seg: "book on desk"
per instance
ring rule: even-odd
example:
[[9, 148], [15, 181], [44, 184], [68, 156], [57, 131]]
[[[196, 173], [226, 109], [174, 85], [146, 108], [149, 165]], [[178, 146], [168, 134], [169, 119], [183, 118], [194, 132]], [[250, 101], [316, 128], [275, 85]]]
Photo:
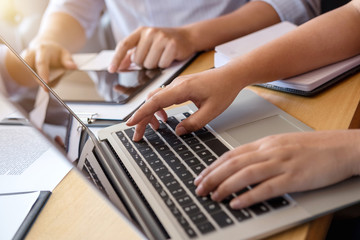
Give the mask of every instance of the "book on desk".
[[[310, 71], [306, 73], [282, 80], [278, 80], [258, 85], [259, 86], [290, 93], [305, 96], [312, 96], [320, 92], [360, 70], [360, 55], [357, 55], [348, 59]], [[280, 37], [285, 34], [297, 28], [297, 26], [289, 22], [283, 22], [245, 36], [220, 45], [215, 48], [214, 63], [215, 67], [219, 67], [224, 65], [232, 59], [244, 55], [252, 50]]]

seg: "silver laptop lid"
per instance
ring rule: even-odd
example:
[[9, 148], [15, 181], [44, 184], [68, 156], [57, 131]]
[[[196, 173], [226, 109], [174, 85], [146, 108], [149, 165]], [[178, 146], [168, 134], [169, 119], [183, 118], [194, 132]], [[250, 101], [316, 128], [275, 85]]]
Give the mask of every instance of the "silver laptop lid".
[[37, 128], [72, 162], [76, 164], [80, 157], [84, 155], [93, 154], [98, 162], [106, 180], [110, 190], [117, 199], [117, 203], [111, 197], [108, 191], [104, 192], [116, 206], [127, 216], [131, 216], [131, 220], [144, 231], [147, 236], [154, 239], [159, 239], [164, 237], [163, 231], [154, 220], [154, 213], [149, 209], [136, 188], [132, 185], [131, 180], [125, 171], [112, 163], [116, 160], [110, 149], [107, 148], [105, 143], [99, 142], [97, 138], [88, 127], [64, 102], [31, 68], [0, 35], [0, 93], [33, 125]]

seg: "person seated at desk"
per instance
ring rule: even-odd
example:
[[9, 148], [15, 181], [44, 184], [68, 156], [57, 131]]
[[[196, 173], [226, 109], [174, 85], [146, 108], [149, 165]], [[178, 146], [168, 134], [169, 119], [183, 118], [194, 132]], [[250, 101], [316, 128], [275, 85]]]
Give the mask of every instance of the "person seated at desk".
[[[214, 0], [192, 1], [135, 1], [127, 2], [108, 0], [64, 0], [60, 1], [51, 1], [38, 34], [23, 55], [25, 59], [38, 73], [44, 80], [49, 80], [49, 67], [63, 67], [71, 69], [77, 68], [71, 58], [70, 52], [78, 51], [84, 44], [87, 37], [90, 37], [96, 26], [105, 7], [106, 7], [110, 17], [113, 35], [117, 44], [116, 53], [109, 67], [109, 72], [114, 72], [128, 67], [132, 54], [135, 63], [146, 68], [167, 67], [175, 60], [185, 60], [196, 52], [212, 48], [219, 44], [236, 38], [285, 20], [300, 24], [320, 14], [321, 7], [320, 0], [250, 0], [230, 0], [222, 1]], [[175, 29], [166, 27], [180, 27]], [[222, 15], [223, 17], [215, 18]]]
[[[234, 59], [222, 67], [195, 74], [178, 77], [167, 87], [158, 89], [151, 93], [147, 101], [134, 114], [128, 121], [126, 125], [137, 126], [132, 140], [137, 141], [142, 138], [146, 125], [150, 123], [155, 130], [160, 126], [154, 115], [155, 113], [166, 122], [167, 116], [163, 108], [190, 100], [200, 109], [177, 125], [176, 134], [182, 135], [199, 129], [223, 112], [230, 105], [241, 89], [255, 83], [261, 83], [289, 77], [298, 74], [356, 55], [360, 53], [360, 0], [354, 0], [344, 6], [316, 18], [304, 24], [293, 31], [241, 57]], [[198, 195], [205, 196], [211, 193], [211, 198], [218, 203], [232, 193], [240, 190], [249, 185], [254, 185], [253, 189], [234, 198], [230, 203], [231, 208], [240, 209], [264, 200], [290, 192], [296, 192], [314, 189], [326, 186], [360, 174], [360, 129], [346, 130], [292, 133], [271, 136], [243, 145], [224, 154], [220, 158], [207, 168], [195, 178], [196, 191]]]

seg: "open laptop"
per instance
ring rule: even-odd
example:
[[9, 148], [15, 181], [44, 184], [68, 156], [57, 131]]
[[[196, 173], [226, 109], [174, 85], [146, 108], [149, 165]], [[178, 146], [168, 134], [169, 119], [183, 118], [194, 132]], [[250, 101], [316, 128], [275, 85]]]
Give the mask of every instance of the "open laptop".
[[205, 128], [179, 138], [174, 135], [173, 127], [180, 121], [196, 111], [196, 107], [191, 104], [169, 110], [170, 121], [162, 123], [159, 132], [148, 128], [143, 141], [134, 144], [131, 140], [133, 130], [122, 123], [98, 130], [98, 138], [67, 106], [25, 63], [4, 41], [0, 45], [0, 75], [7, 90], [6, 97], [12, 103], [43, 133], [66, 154], [68, 159], [74, 162], [116, 206], [138, 226], [149, 239], [218, 239], [223, 238], [258, 239], [322, 215], [359, 202], [360, 178], [353, 178], [338, 184], [318, 190], [280, 196], [241, 210], [233, 210], [227, 205], [230, 199], [243, 191], [251, 191], [251, 186], [236, 193], [220, 204], [213, 202], [207, 197], [197, 197], [194, 192], [193, 180], [198, 173], [224, 152], [237, 146], [271, 134], [299, 131], [312, 131], [309, 127], [294, 118], [249, 90], [243, 90], [229, 108]]

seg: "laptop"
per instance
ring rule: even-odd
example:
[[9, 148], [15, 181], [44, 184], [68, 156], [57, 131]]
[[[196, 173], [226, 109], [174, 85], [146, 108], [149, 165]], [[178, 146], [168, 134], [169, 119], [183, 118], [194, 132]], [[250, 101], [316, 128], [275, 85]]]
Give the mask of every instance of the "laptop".
[[213, 162], [223, 153], [240, 145], [271, 134], [301, 131], [312, 131], [312, 129], [249, 90], [244, 89], [226, 111], [199, 131], [179, 137], [174, 134], [174, 126], [179, 122], [197, 110], [193, 103], [168, 110], [169, 122], [162, 122], [159, 131], [147, 128], [144, 139], [136, 143], [130, 140], [134, 131], [123, 123], [99, 129], [96, 137], [93, 132], [95, 128], [84, 123], [43, 80], [38, 77], [3, 39], [0, 48], [0, 70], [2, 81], [8, 90], [4, 95], [15, 106], [55, 145], [96, 185], [100, 192], [107, 196], [122, 213], [130, 219], [134, 226], [139, 228], [148, 239], [218, 239], [223, 238], [256, 239], [271, 235], [290, 227], [359, 202], [360, 181], [358, 177], [349, 179], [338, 184], [317, 190], [279, 196], [240, 210], [234, 210], [229, 207], [230, 199], [245, 191], [251, 191], [251, 186], [233, 194], [221, 203], [215, 203], [207, 197], [199, 197], [194, 194], [195, 188], [193, 181], [196, 175]]

